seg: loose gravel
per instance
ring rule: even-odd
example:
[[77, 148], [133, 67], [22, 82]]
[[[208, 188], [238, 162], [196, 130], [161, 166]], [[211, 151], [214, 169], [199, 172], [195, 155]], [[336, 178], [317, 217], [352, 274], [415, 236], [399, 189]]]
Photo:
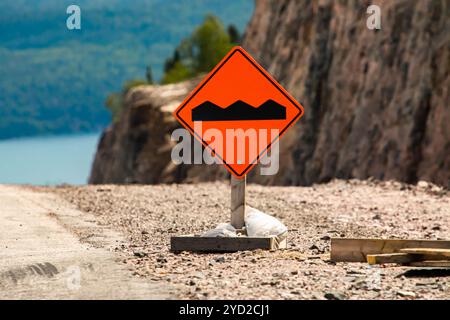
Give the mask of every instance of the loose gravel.
[[403, 274], [411, 268], [390, 265], [380, 266], [369, 266], [364, 263], [334, 263], [329, 260], [330, 237], [364, 237], [442, 239], [450, 239], [450, 192], [437, 186], [424, 182], [414, 186], [391, 181], [385, 182], [373, 181], [335, 180], [327, 184], [315, 185], [311, 187], [268, 187], [249, 184], [247, 198], [250, 205], [279, 219], [289, 228], [288, 249], [276, 251], [250, 251], [222, 254], [170, 253], [170, 237], [175, 235], [200, 234], [222, 222], [229, 222], [230, 186], [224, 182], [198, 184], [143, 186], [139, 185], [119, 186], [115, 185], [65, 186], [54, 188], [34, 188], [40, 191], [55, 192], [84, 211], [95, 215], [99, 224], [110, 227], [123, 233], [128, 242], [113, 248], [137, 277], [141, 277], [143, 281], [166, 281], [177, 288], [179, 298], [188, 299], [450, 299], [450, 277], [409, 277]]

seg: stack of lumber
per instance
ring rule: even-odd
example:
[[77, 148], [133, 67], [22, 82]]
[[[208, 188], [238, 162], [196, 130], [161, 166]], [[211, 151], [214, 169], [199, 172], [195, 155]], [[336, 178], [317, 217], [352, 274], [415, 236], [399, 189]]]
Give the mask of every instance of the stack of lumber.
[[421, 267], [446, 267], [450, 268], [450, 241], [440, 240], [412, 240], [380, 239], [359, 239], [333, 238], [331, 241], [331, 260], [337, 262], [367, 262], [372, 265], [392, 263], [402, 265]]
[[400, 249], [398, 253], [394, 253], [376, 254], [367, 255], [367, 262], [372, 265], [377, 264], [393, 263], [405, 265], [425, 267], [450, 267], [450, 249], [421, 248], [406, 248], [404, 249]]

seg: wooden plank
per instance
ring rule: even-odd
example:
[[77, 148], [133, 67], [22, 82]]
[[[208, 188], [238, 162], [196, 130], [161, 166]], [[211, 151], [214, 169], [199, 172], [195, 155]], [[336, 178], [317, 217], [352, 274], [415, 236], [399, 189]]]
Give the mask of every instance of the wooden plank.
[[268, 250], [272, 250], [281, 248], [275, 237], [254, 238], [248, 237], [236, 237], [230, 238], [210, 237], [188, 236], [178, 236], [174, 237], [171, 237], [171, 250], [176, 252], [185, 251], [212, 252], [230, 252], [261, 249]]
[[[404, 248], [406, 249], [401, 249], [398, 251], [405, 253], [421, 255], [428, 255], [433, 256], [435, 255], [439, 257], [448, 257], [450, 261], [450, 249], [429, 248]], [[432, 260], [436, 260], [434, 259], [429, 259]], [[441, 260], [445, 260], [443, 259], [438, 259]]]
[[448, 260], [447, 257], [439, 255], [420, 254], [398, 253], [389, 253], [387, 254], [371, 254], [367, 255], [367, 262], [372, 265], [377, 264], [395, 263], [399, 264], [403, 264], [413, 262], [433, 260], [433, 261]]
[[242, 229], [245, 224], [245, 216], [246, 196], [245, 198], [246, 192], [246, 176], [240, 180], [232, 175], [231, 178], [231, 225], [237, 229]]
[[367, 262], [371, 265], [379, 264], [394, 263], [400, 264], [404, 263], [408, 263], [413, 261], [414, 257], [408, 254], [404, 253], [392, 253], [388, 254], [379, 254], [367, 255]]
[[408, 264], [408, 266], [419, 267], [429, 267], [446, 268], [450, 268], [450, 261], [446, 261], [448, 260], [444, 261], [426, 261], [412, 262]]
[[275, 244], [274, 244], [276, 249], [286, 249], [287, 247], [287, 232], [288, 234], [287, 230], [285, 233], [281, 234], [276, 237], [274, 237]]
[[404, 248], [431, 248], [450, 249], [450, 241], [444, 240], [408, 240], [386, 239], [362, 239], [340, 238], [331, 238], [331, 260], [335, 262], [366, 262], [366, 256], [372, 254], [395, 253]]

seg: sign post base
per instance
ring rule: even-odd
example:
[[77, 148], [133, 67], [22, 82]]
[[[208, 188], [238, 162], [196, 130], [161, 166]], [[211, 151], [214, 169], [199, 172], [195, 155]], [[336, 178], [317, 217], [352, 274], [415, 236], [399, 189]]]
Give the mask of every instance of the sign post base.
[[246, 191], [246, 177], [238, 179], [233, 176], [231, 178], [231, 225], [237, 230], [238, 236], [234, 237], [204, 237], [191, 235], [189, 236], [179, 236], [171, 237], [171, 251], [176, 252], [186, 251], [197, 252], [231, 252], [262, 249], [263, 250], [274, 250], [287, 248], [286, 234], [276, 237], [247, 237], [244, 227], [245, 225]]
[[268, 250], [287, 249], [287, 243], [286, 238], [282, 239], [275, 237], [245, 237], [247, 236], [225, 238], [223, 237], [212, 237], [190, 236], [176, 236], [171, 238], [171, 251], [174, 252], [188, 251], [195, 252], [235, 252], [240, 251], [255, 250], [259, 249], [264, 250]]

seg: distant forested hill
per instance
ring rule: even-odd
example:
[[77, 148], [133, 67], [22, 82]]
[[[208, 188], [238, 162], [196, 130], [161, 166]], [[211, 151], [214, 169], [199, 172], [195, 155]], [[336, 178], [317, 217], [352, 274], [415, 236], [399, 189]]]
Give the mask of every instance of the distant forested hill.
[[[75, 1], [57, 0], [16, 0], [0, 2], [0, 139], [22, 136], [65, 133], [98, 130], [109, 123], [110, 116], [104, 105], [104, 101], [109, 92], [119, 90], [126, 79], [145, 78], [146, 65], [151, 65], [154, 78], [159, 80], [165, 59], [171, 55], [175, 46], [199, 24], [208, 12], [219, 17], [226, 25], [234, 23], [242, 32], [253, 11], [253, 0], [191, 0], [187, 1], [179, 0], [79, 0]], [[67, 30], [66, 25], [66, 7], [74, 3], [81, 7], [81, 30]]]

